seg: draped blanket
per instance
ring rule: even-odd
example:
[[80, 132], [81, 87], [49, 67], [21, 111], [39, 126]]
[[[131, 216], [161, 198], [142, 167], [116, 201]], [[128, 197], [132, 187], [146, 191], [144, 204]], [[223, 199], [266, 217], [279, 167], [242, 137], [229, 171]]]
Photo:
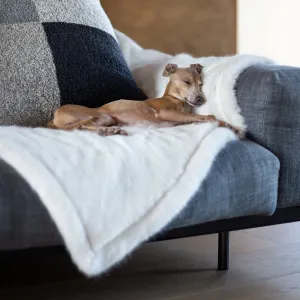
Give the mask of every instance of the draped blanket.
[[[93, 133], [76, 131], [70, 132], [38, 128], [25, 128], [14, 126], [0, 127], [0, 157], [17, 170], [36, 192], [53, 219], [74, 262], [82, 272], [88, 276], [94, 276], [100, 274], [121, 260], [143, 242], [164, 228], [186, 205], [208, 174], [216, 156], [227, 143], [238, 138], [230, 130], [218, 127], [214, 122], [209, 124], [194, 124], [169, 128], [126, 128], [131, 134], [127, 136], [118, 136], [102, 137]], [[166, 85], [165, 79], [161, 76], [164, 66], [170, 62], [183, 66], [196, 62], [204, 65], [204, 92], [208, 102], [195, 112], [203, 114], [215, 114], [218, 118], [246, 131], [246, 126], [237, 106], [234, 90], [235, 80], [248, 65], [271, 62], [263, 58], [251, 56], [238, 56], [218, 58], [194, 58], [186, 54], [171, 56], [152, 50], [145, 50], [120, 32], [115, 32], [127, 63], [138, 84], [148, 97], [161, 96]]]

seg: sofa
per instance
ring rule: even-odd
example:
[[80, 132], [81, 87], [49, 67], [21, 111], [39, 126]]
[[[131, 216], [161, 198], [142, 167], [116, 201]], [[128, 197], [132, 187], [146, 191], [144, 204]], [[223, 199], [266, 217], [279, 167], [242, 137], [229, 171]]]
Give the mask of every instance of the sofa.
[[[157, 241], [206, 234], [218, 233], [219, 239], [218, 270], [226, 270], [229, 266], [229, 231], [289, 222], [300, 221], [300, 162], [297, 152], [300, 148], [300, 68], [276, 65], [252, 65], [243, 71], [236, 80], [235, 92], [239, 107], [248, 127], [246, 139], [231, 142], [218, 154], [207, 177], [188, 204], [174, 220], [168, 224], [164, 231], [151, 239]], [[72, 11], [60, 1], [53, 1], [54, 5], [50, 5], [40, 0], [27, 0], [28, 4], [25, 8], [16, 1], [11, 1], [0, 14], [3, 20], [0, 26], [3, 42], [0, 46], [0, 53], [4, 67], [0, 69], [0, 78], [1, 96], [0, 123], [5, 125], [38, 126], [42, 125], [58, 106], [65, 104], [79, 104], [94, 107], [107, 103], [107, 101], [120, 98], [142, 100], [145, 96], [137, 86], [130, 73], [114, 36], [113, 29], [97, 0], [72, 0]], [[63, 249], [63, 241], [55, 225], [36, 192], [14, 168], [0, 159], [0, 250], [2, 255], [9, 253], [10, 260], [22, 253]], [[26, 109], [20, 109], [19, 103], [25, 105]], [[110, 79], [106, 82], [102, 81], [103, 77]], [[2, 24], [15, 24], [10, 27]]]
[[[184, 210], [170, 223], [165, 231], [152, 239], [157, 241], [206, 234], [219, 233], [219, 242], [218, 270], [226, 270], [229, 266], [229, 232], [248, 228], [300, 221], [300, 205], [299, 192], [300, 163], [298, 159], [298, 152], [300, 148], [300, 107], [298, 103], [300, 95], [300, 68], [276, 65], [268, 66], [261, 66], [248, 67], [239, 77], [236, 84], [236, 93], [242, 113], [245, 117], [250, 129], [246, 139], [233, 142], [223, 149], [216, 159], [208, 177]], [[58, 232], [48, 213], [26, 181], [12, 168], [1, 160], [0, 175], [1, 181], [0, 198], [0, 242], [2, 251], [7, 251], [38, 248], [61, 247], [62, 241]]]

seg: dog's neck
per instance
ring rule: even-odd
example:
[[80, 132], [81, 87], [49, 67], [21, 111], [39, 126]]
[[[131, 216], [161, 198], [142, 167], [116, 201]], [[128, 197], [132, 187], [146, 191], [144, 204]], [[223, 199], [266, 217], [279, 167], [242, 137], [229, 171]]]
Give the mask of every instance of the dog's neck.
[[178, 110], [187, 112], [191, 112], [191, 106], [189, 105], [184, 101], [178, 97], [178, 95], [172, 91], [172, 81], [169, 81], [169, 82], [166, 87], [164, 94], [162, 98], [173, 103], [177, 108]]
[[172, 87], [171, 89], [172, 83], [170, 80], [165, 90], [164, 94], [162, 98], [165, 100], [169, 101], [174, 104], [177, 108], [175, 108], [181, 111], [190, 112], [191, 112], [192, 107], [186, 103], [186, 102], [181, 99], [175, 94], [172, 91]]
[[175, 102], [181, 103], [184, 101], [178, 97], [178, 96], [173, 93], [171, 88], [172, 84], [172, 83], [170, 80], [167, 85], [164, 93], [163, 98], [168, 98], [170, 101]]

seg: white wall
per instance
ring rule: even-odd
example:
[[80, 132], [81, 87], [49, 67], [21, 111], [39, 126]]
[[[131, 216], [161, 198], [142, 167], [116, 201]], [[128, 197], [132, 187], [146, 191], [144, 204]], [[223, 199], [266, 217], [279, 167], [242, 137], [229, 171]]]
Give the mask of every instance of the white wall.
[[237, 33], [237, 40], [238, 53], [256, 54], [266, 56], [274, 59], [279, 63], [283, 64], [300, 66], [300, 0], [238, 0]]

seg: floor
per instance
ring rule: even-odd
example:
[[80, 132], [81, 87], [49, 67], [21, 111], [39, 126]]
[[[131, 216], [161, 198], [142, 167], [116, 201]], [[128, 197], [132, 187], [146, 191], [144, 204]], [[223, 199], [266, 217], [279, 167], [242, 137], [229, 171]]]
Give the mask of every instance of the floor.
[[[216, 272], [217, 235], [214, 235], [146, 244], [114, 270], [98, 279], [92, 279], [88, 280], [80, 276], [63, 253], [54, 258], [42, 259], [35, 257], [32, 262], [28, 262], [30, 267], [14, 274], [14, 270], [9, 271], [8, 275], [1, 278], [1, 282], [11, 283], [0, 286], [0, 299], [4, 300], [23, 299], [21, 300], [47, 299], [106, 300], [168, 300], [172, 299], [181, 300], [213, 300], [217, 299], [244, 300], [254, 299], [259, 300], [300, 300], [300, 222], [290, 224], [233, 232], [231, 236], [231, 263], [229, 272]], [[51, 277], [51, 282], [46, 278]]]

